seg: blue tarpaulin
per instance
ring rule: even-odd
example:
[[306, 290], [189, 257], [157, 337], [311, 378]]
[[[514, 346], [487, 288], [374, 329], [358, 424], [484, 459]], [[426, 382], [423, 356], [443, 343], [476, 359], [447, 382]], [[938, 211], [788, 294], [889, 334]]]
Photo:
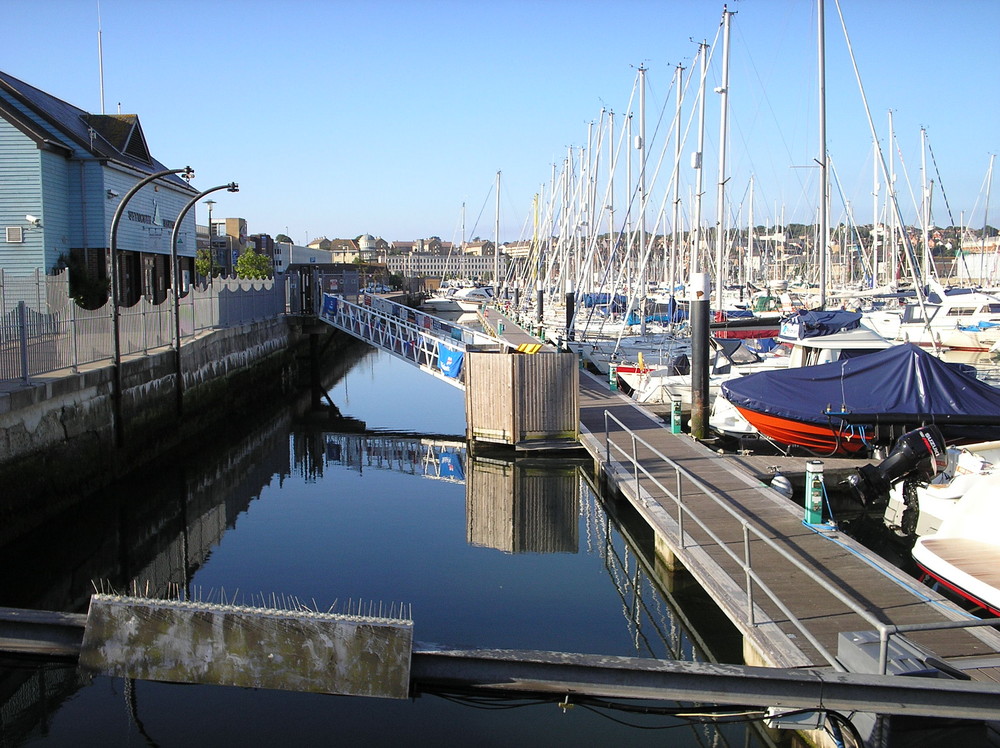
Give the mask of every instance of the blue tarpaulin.
[[780, 336], [784, 338], [803, 339], [822, 336], [852, 330], [860, 326], [861, 313], [840, 310], [824, 311], [799, 310], [781, 321]]
[[451, 349], [441, 343], [438, 343], [438, 365], [443, 374], [451, 378], [459, 378], [461, 374], [462, 366], [464, 359], [464, 352]]
[[949, 440], [972, 438], [983, 440], [1000, 438], [1000, 390], [977, 379], [965, 366], [944, 362], [914, 344], [905, 343], [862, 356], [825, 364], [751, 374], [723, 382], [720, 387], [724, 397], [735, 405], [763, 414], [823, 426], [840, 420], [840, 413], [848, 414], [853, 423], [886, 423], [912, 416], [914, 422], [936, 422]]

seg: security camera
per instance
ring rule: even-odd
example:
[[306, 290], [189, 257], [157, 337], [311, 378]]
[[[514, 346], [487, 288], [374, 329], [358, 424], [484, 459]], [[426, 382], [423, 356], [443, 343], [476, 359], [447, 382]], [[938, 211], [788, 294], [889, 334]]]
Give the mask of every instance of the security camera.
[[30, 223], [37, 227], [41, 226], [41, 219], [29, 214], [25, 216], [25, 220]]
[[107, 192], [107, 197], [110, 199], [116, 198], [120, 196], [120, 193], [112, 189], [108, 189]]

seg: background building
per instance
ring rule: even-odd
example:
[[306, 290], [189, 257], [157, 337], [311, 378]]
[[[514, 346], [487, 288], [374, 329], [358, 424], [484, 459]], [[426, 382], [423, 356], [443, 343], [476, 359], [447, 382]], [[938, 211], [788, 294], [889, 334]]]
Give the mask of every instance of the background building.
[[[51, 273], [68, 266], [78, 288], [87, 282], [106, 295], [108, 288], [110, 228], [121, 199], [139, 180], [169, 168], [152, 157], [137, 115], [93, 115], [0, 71], [0, 235], [0, 267], [8, 277], [40, 272]], [[157, 301], [165, 297], [170, 281], [170, 237], [180, 210], [198, 191], [177, 175], [168, 175], [143, 187], [129, 202], [119, 222], [117, 236], [119, 277], [122, 303], [128, 305], [145, 296]], [[196, 247], [195, 213], [191, 209], [180, 228], [177, 243], [182, 279], [193, 279]]]

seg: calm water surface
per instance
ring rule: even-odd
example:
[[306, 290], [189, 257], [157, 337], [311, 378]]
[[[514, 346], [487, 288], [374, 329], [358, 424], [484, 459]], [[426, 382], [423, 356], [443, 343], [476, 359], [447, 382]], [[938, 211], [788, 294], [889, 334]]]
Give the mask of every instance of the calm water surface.
[[[288, 411], [265, 423], [240, 429], [221, 443], [154, 470], [0, 551], [0, 564], [23, 573], [8, 574], [0, 605], [84, 612], [94, 584], [124, 590], [133, 579], [157, 593], [249, 602], [294, 597], [320, 608], [403, 603], [412, 607], [415, 641], [455, 647], [515, 648], [739, 662], [739, 639], [698, 588], [678, 584], [670, 597], [651, 579], [651, 536], [620, 504], [604, 505], [581, 464], [567, 459], [550, 461], [470, 460], [464, 451], [464, 409], [462, 393], [384, 354], [364, 355], [329, 393], [347, 421]], [[742, 725], [692, 726], [674, 718], [600, 713], [581, 706], [565, 711], [552, 702], [474, 703], [428, 695], [397, 701], [208, 686], [166, 684], [100, 676], [86, 680], [73, 666], [20, 663], [0, 668], [0, 745], [144, 746], [259, 745], [466, 745], [489, 746], [614, 745], [730, 746], [761, 745], [755, 733]]]

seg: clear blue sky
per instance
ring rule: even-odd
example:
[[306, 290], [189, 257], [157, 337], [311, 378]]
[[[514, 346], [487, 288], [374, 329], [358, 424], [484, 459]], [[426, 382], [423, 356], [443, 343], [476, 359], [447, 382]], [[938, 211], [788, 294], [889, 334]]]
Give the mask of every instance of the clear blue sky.
[[[168, 167], [193, 166], [201, 189], [236, 180], [240, 194], [219, 193], [214, 215], [245, 216], [251, 232], [289, 233], [299, 244], [318, 236], [351, 237], [367, 232], [391, 241], [434, 236], [460, 241], [463, 202], [467, 237], [494, 237], [494, 182], [501, 171], [501, 241], [530, 236], [531, 201], [572, 147], [586, 145], [588, 123], [597, 123], [602, 108], [614, 111], [619, 132], [639, 64], [648, 68], [646, 110], [650, 160], [658, 159], [666, 124], [653, 136], [661, 110], [674, 111], [671, 77], [678, 62], [689, 68], [702, 39], [716, 50], [708, 78], [710, 92], [721, 77], [720, 3], [703, 0], [476, 0], [232, 0], [6, 0], [0, 69], [84, 109], [99, 113], [98, 6], [101, 14], [106, 112], [138, 113], [153, 154]], [[940, 189], [942, 184], [955, 221], [982, 226], [989, 155], [1000, 149], [1000, 85], [993, 39], [1000, 24], [999, 0], [840, 0], [882, 146], [886, 146], [890, 108], [906, 173], [897, 165], [899, 197], [908, 222], [917, 218], [910, 191], [920, 199], [920, 126], [926, 128], [937, 171], [928, 157], [928, 177], [934, 180], [934, 223], [951, 224]], [[736, 215], [754, 173], [756, 223], [815, 220], [816, 169], [801, 168], [818, 157], [815, 3], [810, 0], [741, 0], [728, 3], [733, 16], [730, 73], [729, 213]], [[860, 224], [872, 219], [872, 143], [834, 0], [826, 0], [828, 146], [839, 180]], [[718, 95], [708, 95], [703, 215], [714, 219], [719, 132]], [[692, 129], [682, 157], [681, 196], [689, 210], [694, 178], [688, 165], [696, 143]], [[655, 213], [668, 180], [661, 176], [651, 188]], [[843, 203], [834, 185], [831, 222], [842, 220]], [[991, 225], [1000, 225], [1000, 188], [992, 196]], [[691, 87], [685, 105], [685, 121], [697, 98]]]

